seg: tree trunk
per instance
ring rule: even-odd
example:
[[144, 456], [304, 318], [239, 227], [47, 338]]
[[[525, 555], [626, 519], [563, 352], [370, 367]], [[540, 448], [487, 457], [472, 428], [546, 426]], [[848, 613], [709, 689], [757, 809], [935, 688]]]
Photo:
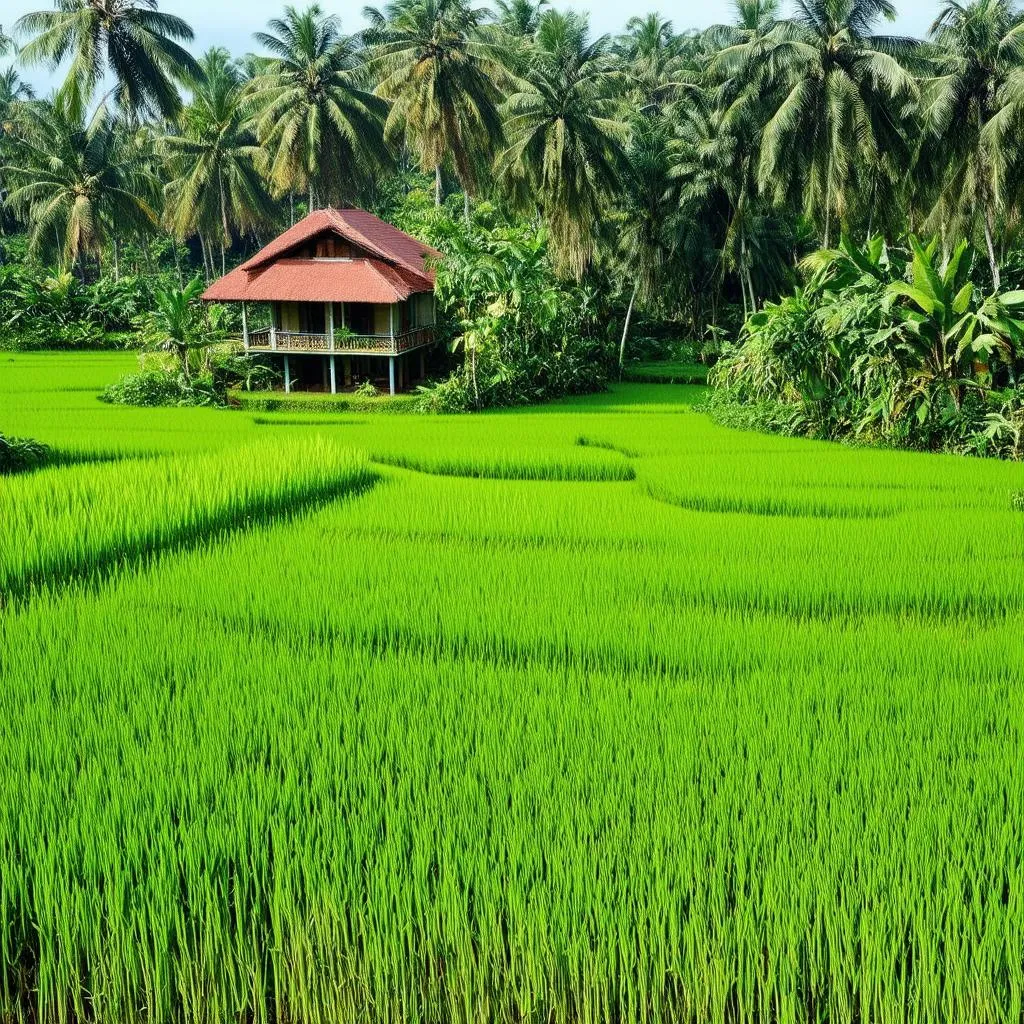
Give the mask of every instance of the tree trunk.
[[314, 189], [312, 179], [309, 183], [308, 212], [312, 213], [314, 209]]
[[290, 222], [291, 226], [295, 224], [294, 194], [295, 193], [290, 190], [289, 195]]
[[435, 168], [435, 205], [440, 207], [442, 203], [442, 180], [440, 163], [438, 163]]
[[990, 211], [986, 209], [984, 231], [988, 256], [993, 283], [994, 292], [998, 294], [1001, 285], [999, 265], [995, 254], [992, 235], [992, 219]]
[[211, 280], [211, 266], [208, 262], [206, 245], [203, 233], [201, 231], [198, 233], [203, 261], [204, 278], [208, 287]]
[[620, 343], [619, 358], [619, 378], [621, 381], [624, 363], [624, 357], [628, 333], [638, 286], [635, 282], [627, 309]]
[[174, 255], [175, 264], [179, 286], [183, 290], [184, 285], [180, 254], [178, 242], [175, 236], [171, 234], [172, 247]]
[[745, 270], [750, 299], [751, 313], [756, 313], [757, 309], [757, 303], [749, 263]]
[[113, 262], [114, 268], [114, 277], [116, 282], [120, 280], [119, 255], [119, 242], [117, 237], [115, 236], [112, 241]]
[[740, 233], [740, 246], [741, 250], [738, 270], [738, 274], [743, 301], [744, 313], [744, 321], [749, 315], [748, 299], [745, 280], [746, 262], [746, 249], [745, 230], [741, 228]]

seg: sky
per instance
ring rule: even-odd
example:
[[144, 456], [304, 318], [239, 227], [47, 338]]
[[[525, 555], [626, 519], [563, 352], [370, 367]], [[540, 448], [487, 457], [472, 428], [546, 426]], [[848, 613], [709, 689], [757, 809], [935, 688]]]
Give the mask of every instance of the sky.
[[[161, 0], [160, 9], [184, 18], [195, 31], [192, 52], [199, 53], [212, 46], [219, 45], [238, 55], [256, 49], [251, 33], [263, 28], [269, 19], [280, 14], [287, 0]], [[585, 3], [556, 0], [555, 7], [572, 7], [589, 13], [592, 28], [596, 34], [620, 32], [630, 16], [654, 10], [672, 21], [677, 31], [731, 21], [731, 0], [702, 0], [698, 3], [681, 0], [653, 0], [641, 6], [610, 0], [589, 0]], [[939, 0], [896, 0], [899, 16], [893, 25], [878, 30], [909, 35], [924, 35], [939, 6]], [[363, 27], [362, 10], [367, 0], [320, 0], [322, 8], [340, 16], [344, 32], [352, 33]], [[3, 27], [8, 30], [22, 13], [47, 7], [46, 0], [4, 2]], [[20, 68], [19, 73], [41, 94], [45, 94], [61, 77], [38, 68]], [[304, 7], [309, 0], [291, 0], [294, 6]], [[383, 0], [377, 0], [376, 6], [384, 6]]]

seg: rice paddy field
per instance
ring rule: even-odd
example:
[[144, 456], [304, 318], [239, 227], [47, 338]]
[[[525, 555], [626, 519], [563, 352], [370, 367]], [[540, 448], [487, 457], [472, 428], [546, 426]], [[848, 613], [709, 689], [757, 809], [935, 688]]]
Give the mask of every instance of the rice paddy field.
[[133, 364], [130, 355], [0, 355], [0, 430], [54, 444], [63, 463], [0, 483], [0, 1022], [379, 1022], [587, 1024], [603, 1022], [1022, 1022], [1024, 1014], [1024, 515], [1010, 505], [1024, 481], [1021, 465], [859, 449], [719, 429], [696, 409], [700, 387], [642, 384], [529, 410], [464, 417], [124, 409], [99, 404], [97, 391]]

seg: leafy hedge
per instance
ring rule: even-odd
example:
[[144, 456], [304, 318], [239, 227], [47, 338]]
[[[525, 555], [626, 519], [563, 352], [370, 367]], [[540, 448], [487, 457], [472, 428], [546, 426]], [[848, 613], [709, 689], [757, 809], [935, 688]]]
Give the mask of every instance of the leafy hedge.
[[282, 394], [278, 392], [250, 392], [232, 389], [228, 395], [229, 403], [248, 412], [331, 413], [364, 412], [407, 413], [414, 411], [416, 404], [416, 397], [412, 395], [382, 395], [373, 397], [350, 394], [332, 396], [313, 393]]

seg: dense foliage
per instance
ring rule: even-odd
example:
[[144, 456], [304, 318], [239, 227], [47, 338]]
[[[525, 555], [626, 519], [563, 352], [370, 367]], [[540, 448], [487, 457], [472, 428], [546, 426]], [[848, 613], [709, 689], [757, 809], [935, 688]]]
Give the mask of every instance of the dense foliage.
[[601, 389], [613, 359], [611, 311], [607, 307], [607, 294], [592, 280], [578, 283], [558, 276], [550, 256], [546, 233], [536, 226], [503, 217], [496, 208], [486, 203], [476, 207], [468, 222], [447, 211], [407, 201], [396, 218], [409, 230], [430, 242], [444, 254], [436, 268], [436, 292], [443, 327], [448, 333], [452, 350], [464, 355], [462, 366], [445, 381], [428, 389], [421, 404], [424, 409], [444, 411], [530, 403], [558, 396]]
[[718, 386], [711, 405], [722, 421], [828, 438], [851, 438], [917, 447], [1024, 458], [1024, 400], [1016, 385], [1024, 368], [1024, 290], [984, 296], [970, 279], [972, 255], [964, 243], [942, 255], [936, 238], [926, 245], [911, 236], [907, 251], [888, 247], [879, 235], [861, 249], [844, 237], [839, 249], [820, 251], [804, 262], [810, 279], [803, 288], [749, 317], [742, 332], [741, 344], [714, 368], [712, 379]]
[[[774, 0], [739, 0], [732, 23], [681, 33], [658, 15], [632, 17], [619, 37], [593, 36], [585, 16], [526, 1], [477, 7], [469, 0], [398, 0], [364, 12], [366, 25], [353, 33], [322, 7], [289, 8], [254, 35], [257, 51], [240, 57], [215, 47], [196, 60], [186, 49], [192, 29], [148, 0], [61, 0], [56, 10], [29, 14], [15, 22], [16, 60], [67, 72], [53, 96], [34, 99], [12, 66], [0, 88], [0, 172], [5, 224], [26, 231], [34, 257], [86, 282], [119, 278], [126, 251], [164, 250], [160, 271], [183, 287], [196, 270], [213, 278], [314, 205], [354, 203], [408, 223], [427, 194], [464, 232], [434, 230], [454, 265], [441, 284], [452, 319], [448, 337], [464, 367], [434, 392], [429, 403], [446, 408], [501, 404], [601, 386], [616, 332], [620, 363], [657, 355], [709, 363], [750, 318], [746, 338], [762, 329], [761, 317], [802, 284], [801, 261], [818, 249], [833, 250], [840, 237], [883, 237], [891, 248], [908, 247], [910, 235], [936, 240], [939, 266], [964, 241], [979, 255], [970, 268], [976, 300], [1021, 288], [1020, 226], [1024, 219], [1024, 16], [1011, 0], [944, 1], [925, 40], [879, 34], [896, 13], [889, 0], [804, 0], [787, 12]], [[949, 412], [900, 394], [861, 434], [917, 444], [973, 444], [979, 398], [974, 388], [954, 404], [959, 426], [937, 426]], [[76, 319], [56, 340], [92, 339], [107, 327]], [[1003, 406], [989, 395], [982, 403], [1014, 424], [1014, 395]], [[685, 338], [693, 347], [660, 352], [648, 339]], [[46, 335], [30, 325], [5, 329], [8, 338]], [[149, 281], [140, 284], [136, 305], [150, 308]], [[856, 286], [839, 305], [866, 302]], [[812, 430], [838, 433], [811, 413]], [[886, 356], [908, 374], [906, 353]], [[850, 396], [836, 392], [827, 401], [845, 407]], [[927, 422], [894, 424], [921, 414]]]
[[69, 271], [53, 269], [26, 257], [23, 239], [7, 237], [0, 243], [0, 349], [70, 349], [114, 347], [137, 344], [136, 322], [152, 305], [156, 288], [161, 280], [171, 281], [167, 274], [154, 276], [143, 271], [118, 277], [104, 275], [85, 283]]

